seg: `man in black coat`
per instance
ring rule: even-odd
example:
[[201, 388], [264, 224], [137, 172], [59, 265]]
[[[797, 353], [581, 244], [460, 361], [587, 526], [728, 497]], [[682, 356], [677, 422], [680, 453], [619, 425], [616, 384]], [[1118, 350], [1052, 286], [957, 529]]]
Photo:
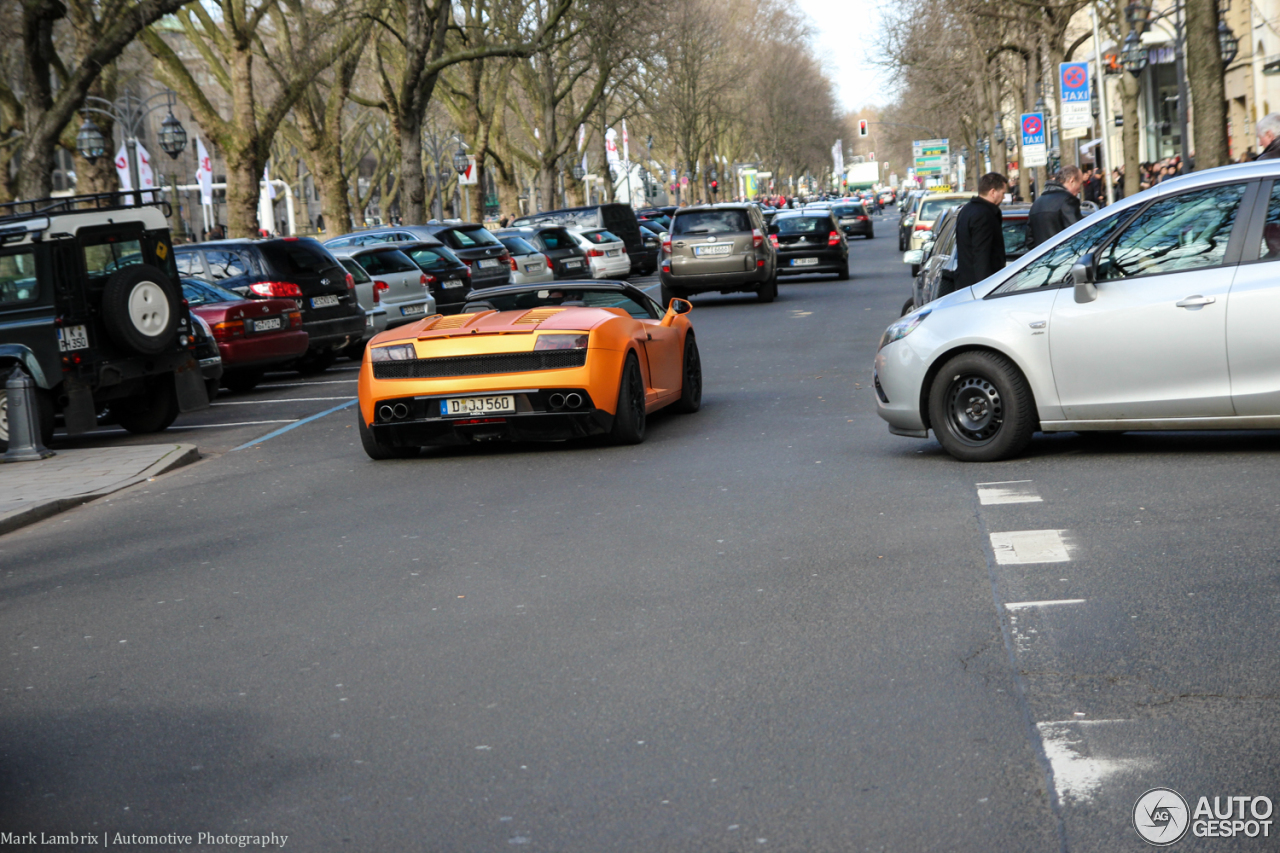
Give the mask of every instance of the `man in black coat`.
[[1061, 168], [1054, 178], [1046, 183], [1044, 190], [1035, 201], [1029, 213], [1030, 247], [1034, 248], [1082, 219], [1079, 194], [1083, 185], [1083, 175], [1078, 166], [1068, 165]]
[[973, 285], [1005, 267], [1006, 259], [1003, 237], [1003, 219], [999, 204], [1007, 190], [1008, 182], [1004, 175], [992, 172], [983, 176], [978, 183], [978, 194], [962, 207], [957, 215], [955, 230], [957, 253], [957, 265], [951, 290], [958, 290]]

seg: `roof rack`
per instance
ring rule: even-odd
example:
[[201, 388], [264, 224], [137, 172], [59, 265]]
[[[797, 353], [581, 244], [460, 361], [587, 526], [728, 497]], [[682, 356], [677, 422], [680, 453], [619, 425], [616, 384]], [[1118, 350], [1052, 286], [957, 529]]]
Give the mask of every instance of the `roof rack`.
[[[9, 202], [0, 204], [0, 222], [50, 214], [131, 209], [146, 206], [160, 207], [167, 219], [171, 214], [169, 202], [161, 198], [165, 191], [162, 187], [151, 190], [119, 191]], [[144, 200], [143, 196], [150, 194], [154, 200]]]

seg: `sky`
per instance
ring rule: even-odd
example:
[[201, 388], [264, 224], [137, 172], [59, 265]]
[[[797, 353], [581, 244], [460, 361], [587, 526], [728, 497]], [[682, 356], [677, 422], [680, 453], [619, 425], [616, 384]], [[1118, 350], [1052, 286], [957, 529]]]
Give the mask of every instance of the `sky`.
[[867, 58], [875, 55], [880, 16], [878, 0], [794, 0], [795, 4], [810, 18], [815, 30], [814, 41], [815, 47], [834, 77], [841, 106], [848, 111], [869, 105], [883, 105], [889, 102], [884, 72], [870, 63]]

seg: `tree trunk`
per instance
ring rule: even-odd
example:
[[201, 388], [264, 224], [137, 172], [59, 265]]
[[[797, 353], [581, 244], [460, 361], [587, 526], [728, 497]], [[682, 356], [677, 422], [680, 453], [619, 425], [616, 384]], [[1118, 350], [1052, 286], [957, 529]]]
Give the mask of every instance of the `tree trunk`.
[[405, 222], [414, 225], [421, 224], [429, 218], [425, 211], [425, 198], [424, 173], [422, 164], [421, 131], [423, 120], [421, 113], [411, 114], [407, 110], [396, 124], [399, 143], [399, 158], [401, 177], [401, 211]]
[[1194, 107], [1193, 149], [1194, 165], [1197, 170], [1219, 167], [1230, 162], [1227, 140], [1227, 108], [1225, 94], [1224, 70], [1217, 31], [1219, 22], [1217, 0], [1185, 0], [1186, 30], [1186, 54], [1185, 63], [1191, 102]]
[[1122, 78], [1120, 87], [1122, 114], [1122, 159], [1124, 170], [1124, 183], [1123, 190], [1126, 197], [1133, 195], [1140, 191], [1141, 171], [1139, 112], [1139, 102], [1140, 84], [1138, 79], [1125, 71]]
[[[235, 238], [257, 237], [258, 233], [258, 216], [259, 184], [264, 167], [251, 153], [226, 151], [227, 165], [226, 211], [228, 236]], [[262, 227], [271, 228], [270, 223], [265, 223]]]

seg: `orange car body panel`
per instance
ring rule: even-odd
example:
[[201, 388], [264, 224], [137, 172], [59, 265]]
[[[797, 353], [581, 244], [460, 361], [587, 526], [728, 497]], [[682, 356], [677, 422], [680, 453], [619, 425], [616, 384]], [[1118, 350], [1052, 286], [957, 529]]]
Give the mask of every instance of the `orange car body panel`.
[[[451, 394], [478, 395], [524, 389], [585, 388], [598, 409], [615, 414], [623, 367], [628, 353], [636, 352], [646, 387], [646, 409], [651, 412], [675, 401], [681, 393], [684, 341], [691, 328], [687, 315], [668, 315], [669, 322], [634, 318], [621, 309], [577, 306], [433, 316], [379, 334], [368, 343], [359, 373], [358, 394], [360, 413], [366, 424], [373, 424], [376, 406], [383, 399]], [[425, 379], [375, 379], [371, 354], [379, 345], [413, 343], [418, 359], [533, 351], [538, 334], [589, 333], [588, 356], [582, 368]]]

